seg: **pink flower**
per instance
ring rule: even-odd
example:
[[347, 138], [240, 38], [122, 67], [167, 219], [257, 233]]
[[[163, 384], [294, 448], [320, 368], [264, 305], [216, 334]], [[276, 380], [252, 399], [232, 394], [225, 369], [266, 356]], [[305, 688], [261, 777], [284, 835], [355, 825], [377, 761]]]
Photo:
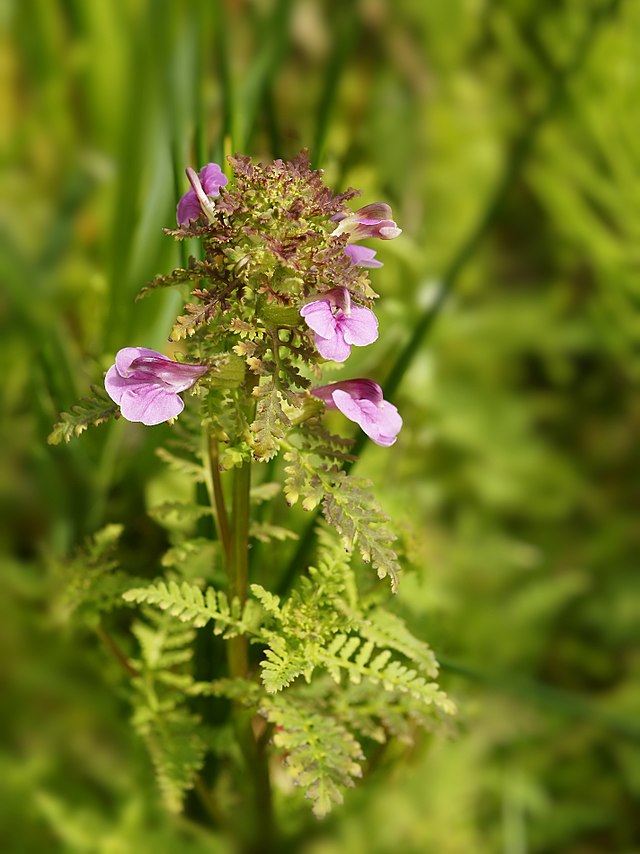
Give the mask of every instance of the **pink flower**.
[[378, 336], [378, 322], [372, 311], [364, 307], [352, 305], [348, 290], [343, 287], [338, 287], [321, 295], [313, 301], [303, 306], [300, 311], [307, 324], [315, 333], [315, 343], [319, 352], [324, 358], [339, 362], [345, 361], [350, 354], [352, 345], [364, 346], [376, 340]]
[[353, 266], [372, 268], [379, 268], [383, 266], [382, 262], [375, 259], [376, 251], [369, 248], [355, 244], [350, 244], [345, 247], [344, 252], [350, 259]]
[[382, 390], [378, 384], [368, 379], [353, 379], [333, 383], [312, 389], [311, 394], [323, 400], [328, 408], [337, 409], [348, 418], [358, 424], [367, 436], [377, 444], [383, 446], [389, 446], [394, 444], [403, 423], [396, 407], [383, 399]]
[[348, 233], [350, 244], [366, 238], [394, 239], [400, 235], [402, 231], [392, 218], [392, 211], [389, 205], [382, 203], [374, 203], [363, 207], [351, 214], [337, 214], [332, 219], [339, 223], [332, 233], [336, 236]]
[[228, 184], [228, 180], [217, 163], [209, 163], [196, 174], [194, 170], [189, 167], [185, 170], [192, 188], [183, 195], [178, 204], [176, 213], [178, 225], [187, 226], [190, 221], [199, 219], [203, 213], [211, 222], [214, 217], [214, 208], [210, 197], [218, 197], [220, 188]]
[[154, 350], [140, 347], [126, 347], [117, 353], [115, 363], [108, 371], [105, 377], [105, 389], [114, 402], [120, 406], [122, 415], [126, 420], [133, 422], [141, 422], [147, 426], [154, 425], [175, 417], [184, 409], [184, 403], [178, 393], [189, 388], [208, 370], [208, 366], [178, 363]]

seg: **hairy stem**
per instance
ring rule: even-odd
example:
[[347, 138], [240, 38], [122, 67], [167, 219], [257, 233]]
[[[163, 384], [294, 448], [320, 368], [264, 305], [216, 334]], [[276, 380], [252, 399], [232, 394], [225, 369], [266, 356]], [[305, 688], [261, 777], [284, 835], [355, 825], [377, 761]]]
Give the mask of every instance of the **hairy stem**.
[[215, 516], [218, 535], [222, 544], [226, 563], [230, 565], [231, 553], [231, 534], [220, 474], [218, 442], [214, 436], [210, 436], [208, 445], [212, 503]]
[[114, 658], [131, 678], [138, 676], [138, 670], [131, 664], [123, 651], [113, 638], [100, 624], [96, 629], [96, 633]]
[[194, 789], [203, 807], [215, 826], [224, 826], [226, 822], [225, 818], [222, 814], [218, 804], [214, 798], [211, 791], [200, 775], [197, 774], [194, 785]]
[[[246, 602], [248, 589], [248, 565], [249, 541], [251, 462], [247, 460], [234, 470], [232, 498], [232, 511], [228, 567], [230, 597], [238, 597], [241, 607]], [[248, 640], [245, 634], [229, 640], [229, 663], [231, 677], [246, 678], [248, 670]]]
[[[246, 850], [251, 852], [269, 850], [273, 834], [273, 823], [270, 779], [265, 745], [257, 738], [252, 725], [253, 713], [239, 705], [234, 710], [234, 725], [253, 790], [255, 810], [255, 822], [251, 839]], [[248, 591], [251, 461], [246, 461], [235, 469], [232, 491], [232, 507], [228, 569], [230, 597], [238, 597], [241, 607], [246, 602]], [[247, 678], [249, 669], [248, 654], [248, 639], [245, 634], [228, 640], [228, 657], [230, 676], [237, 678]]]

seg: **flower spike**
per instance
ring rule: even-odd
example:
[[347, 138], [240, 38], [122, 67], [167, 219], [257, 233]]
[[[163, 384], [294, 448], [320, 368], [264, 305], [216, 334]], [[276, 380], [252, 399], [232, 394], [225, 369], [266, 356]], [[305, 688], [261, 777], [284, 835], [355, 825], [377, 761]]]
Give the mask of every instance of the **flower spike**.
[[396, 407], [384, 399], [381, 387], [372, 380], [360, 378], [336, 382], [312, 389], [311, 394], [322, 400], [329, 409], [337, 409], [348, 418], [358, 424], [367, 436], [380, 446], [390, 446], [394, 444], [403, 422]]
[[175, 417], [184, 409], [184, 403], [177, 393], [187, 390], [209, 369], [206, 365], [185, 364], [176, 362], [154, 350], [140, 347], [126, 347], [117, 352], [115, 363], [108, 371], [105, 377], [105, 389], [113, 401], [120, 406], [122, 415], [127, 421], [143, 423], [148, 426], [155, 425]]

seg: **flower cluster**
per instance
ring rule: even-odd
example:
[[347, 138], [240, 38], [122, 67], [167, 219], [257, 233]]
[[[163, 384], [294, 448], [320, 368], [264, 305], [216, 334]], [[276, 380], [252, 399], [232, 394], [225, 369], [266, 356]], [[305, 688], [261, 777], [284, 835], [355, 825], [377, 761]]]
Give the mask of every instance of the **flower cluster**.
[[395, 407], [383, 399], [381, 388], [369, 379], [352, 379], [313, 388], [302, 369], [324, 359], [344, 363], [354, 347], [366, 346], [378, 339], [378, 321], [370, 307], [375, 296], [369, 284], [367, 270], [381, 267], [374, 250], [358, 242], [367, 239], [389, 240], [401, 235], [388, 204], [369, 204], [354, 212], [346, 206], [356, 191], [335, 195], [322, 183], [321, 173], [310, 168], [304, 154], [288, 164], [278, 160], [266, 167], [239, 156], [229, 159], [235, 177], [231, 183], [218, 164], [209, 163], [200, 170], [186, 169], [190, 187], [177, 204], [175, 237], [202, 237], [205, 259], [151, 283], [150, 288], [206, 279], [208, 286], [191, 292], [198, 302], [188, 305], [172, 331], [173, 340], [188, 340], [187, 361], [176, 362], [161, 354], [141, 347], [127, 347], [119, 352], [105, 379], [105, 389], [127, 420], [153, 425], [176, 417], [185, 406], [180, 394], [208, 375], [217, 377], [222, 362], [241, 377], [254, 377], [244, 385], [258, 401], [258, 416], [249, 444], [260, 460], [266, 432], [278, 433], [290, 420], [281, 406], [298, 407], [292, 387], [298, 386], [359, 425], [377, 445], [392, 445], [403, 423]]

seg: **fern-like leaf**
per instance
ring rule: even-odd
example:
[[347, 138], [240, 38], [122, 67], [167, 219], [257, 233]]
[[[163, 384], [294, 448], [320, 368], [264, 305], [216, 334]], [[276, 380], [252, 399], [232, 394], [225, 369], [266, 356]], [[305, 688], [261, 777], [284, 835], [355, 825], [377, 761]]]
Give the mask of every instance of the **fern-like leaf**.
[[204, 459], [201, 447], [201, 430], [200, 421], [197, 411], [197, 407], [186, 407], [181, 417], [174, 428], [170, 439], [164, 447], [158, 448], [156, 452], [172, 469], [196, 482], [206, 482], [207, 476], [207, 464]]
[[154, 768], [165, 806], [172, 813], [180, 813], [185, 793], [193, 786], [197, 774], [203, 764], [207, 746], [199, 718], [186, 707], [185, 700], [193, 681], [190, 671], [195, 635], [194, 629], [164, 615], [147, 610], [147, 622], [137, 621], [131, 628], [140, 645], [141, 659], [137, 663], [141, 673], [132, 680], [135, 689], [133, 723], [136, 730], [146, 743]]
[[260, 615], [255, 602], [249, 600], [242, 609], [236, 597], [230, 603], [224, 592], [209, 588], [203, 593], [198, 586], [184, 582], [180, 585], [174, 581], [160, 581], [147, 587], [133, 589], [126, 592], [123, 597], [127, 602], [144, 603], [155, 606], [184, 622], [188, 622], [195, 627], [202, 627], [212, 620], [214, 633], [229, 638], [246, 633], [255, 633]]
[[319, 653], [318, 664], [325, 667], [336, 682], [340, 682], [341, 673], [346, 672], [350, 681], [354, 684], [359, 684], [364, 678], [373, 684], [383, 686], [384, 691], [406, 693], [423, 706], [435, 705], [448, 714], [454, 714], [455, 708], [449, 699], [440, 690], [437, 684], [414, 669], [392, 657], [392, 652], [387, 649], [378, 650], [371, 641], [363, 641], [362, 637], [341, 635], [336, 637], [330, 646]]
[[207, 538], [199, 537], [191, 537], [183, 540], [165, 552], [161, 560], [163, 567], [173, 567], [184, 576], [188, 578], [210, 577], [221, 565], [220, 544]]
[[149, 508], [148, 513], [151, 518], [164, 526], [172, 527], [172, 523], [184, 525], [196, 522], [202, 518], [212, 515], [211, 508], [203, 505], [178, 501], [167, 501], [153, 507]]
[[292, 644], [274, 634], [268, 637], [269, 646], [265, 651], [265, 657], [261, 662], [261, 677], [265, 690], [270, 694], [276, 694], [293, 683], [302, 674], [308, 682], [315, 668], [317, 653], [308, 645]]
[[411, 633], [402, 619], [393, 613], [382, 608], [376, 608], [368, 613], [366, 617], [360, 624], [359, 632], [362, 636], [380, 647], [384, 647], [397, 651], [411, 661], [417, 664], [423, 672], [434, 678], [438, 675], [438, 666], [435, 656], [429, 646]]
[[200, 281], [202, 279], [212, 280], [219, 277], [219, 273], [216, 267], [208, 261], [200, 261], [190, 256], [187, 268], [180, 268], [174, 269], [171, 273], [164, 275], [157, 275], [146, 285], [139, 291], [136, 297], [137, 301], [147, 296], [155, 290], [170, 287], [178, 286], [188, 282]]
[[310, 511], [319, 505], [325, 494], [325, 487], [319, 473], [311, 468], [301, 465], [299, 454], [295, 449], [285, 453], [285, 462], [286, 460], [284, 491], [287, 502], [292, 506], [302, 499], [302, 506], [305, 511]]
[[156, 719], [139, 723], [134, 718], [134, 726], [145, 741], [152, 761], [165, 806], [169, 812], [176, 814], [181, 811], [185, 793], [193, 787], [197, 775], [204, 763], [207, 745], [198, 732], [198, 718], [183, 711], [179, 713], [174, 711], [168, 720]]
[[286, 428], [290, 425], [290, 421], [283, 411], [280, 393], [277, 389], [273, 388], [270, 392], [260, 398], [256, 410], [256, 418], [250, 427], [254, 456], [260, 461], [267, 461], [271, 459], [279, 452], [279, 440], [284, 437]]
[[57, 445], [63, 441], [67, 443], [74, 437], [78, 437], [90, 426], [96, 426], [110, 419], [119, 417], [120, 412], [119, 408], [111, 399], [103, 388], [96, 385], [91, 385], [92, 395], [83, 399], [71, 407], [70, 412], [61, 413], [59, 422], [55, 424], [47, 439], [48, 444]]
[[202, 301], [198, 304], [191, 303], [186, 305], [184, 309], [185, 313], [177, 318], [169, 337], [171, 341], [177, 342], [195, 334], [196, 330], [208, 323], [218, 312], [220, 308], [220, 296], [213, 292], [195, 292]]
[[298, 539], [298, 534], [288, 529], [265, 522], [252, 521], [250, 527], [250, 537], [264, 543], [268, 543], [274, 540], [281, 541]]
[[370, 562], [380, 578], [390, 577], [393, 592], [397, 591], [399, 579], [399, 562], [392, 544], [397, 539], [388, 526], [389, 519], [370, 492], [370, 482], [361, 478], [349, 476], [339, 469], [339, 464], [346, 456], [344, 442], [324, 432], [307, 432], [298, 437], [301, 447], [286, 443], [285, 460], [289, 463], [286, 467], [285, 494], [289, 503], [294, 504], [301, 498], [303, 509], [311, 510], [322, 501], [324, 517], [340, 534], [347, 549], [351, 550], [356, 543], [364, 562]]
[[335, 528], [342, 537], [346, 547], [350, 549], [357, 543], [360, 554], [365, 562], [370, 562], [380, 578], [390, 577], [392, 591], [397, 592], [399, 580], [399, 565], [397, 555], [391, 544], [397, 539], [388, 526], [389, 520], [369, 490], [370, 482], [360, 478], [350, 477], [341, 472], [340, 476], [335, 479], [332, 490], [325, 495], [323, 502], [323, 513], [328, 522]]
[[58, 593], [54, 602], [55, 615], [62, 620], [81, 617], [87, 623], [93, 626], [97, 625], [101, 613], [109, 611], [122, 604], [122, 595], [136, 580], [120, 571], [117, 556], [118, 542], [123, 530], [122, 525], [110, 524], [88, 539], [80, 550], [70, 558], [54, 562], [53, 569], [59, 580]]
[[326, 816], [334, 806], [342, 803], [344, 790], [353, 786], [355, 778], [363, 776], [360, 762], [364, 757], [361, 746], [351, 733], [336, 719], [328, 715], [317, 714], [296, 698], [279, 695], [263, 702], [261, 710], [267, 719], [275, 725], [274, 745], [284, 751], [284, 764], [295, 785], [300, 786], [306, 795], [313, 803], [313, 813], [320, 818]]

